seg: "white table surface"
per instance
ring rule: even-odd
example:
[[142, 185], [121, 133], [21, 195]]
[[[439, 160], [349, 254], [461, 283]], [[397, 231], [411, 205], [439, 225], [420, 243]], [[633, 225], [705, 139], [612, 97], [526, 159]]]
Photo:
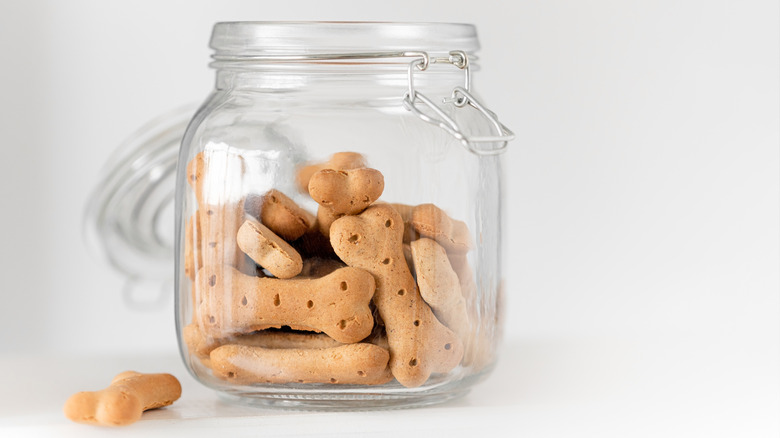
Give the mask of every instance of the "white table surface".
[[[126, 356], [41, 354], [0, 358], [0, 388], [0, 436], [51, 436], [74, 437], [109, 436], [244, 436], [396, 436], [400, 433], [433, 436], [599, 437], [691, 436], [776, 437], [780, 434], [780, 349], [773, 336], [762, 339], [739, 339], [684, 335], [650, 338], [537, 339], [515, 338], [505, 340], [498, 367], [489, 379], [476, 386], [468, 396], [440, 405], [421, 409], [333, 413], [269, 410], [227, 403], [192, 379], [176, 354]], [[70, 423], [62, 413], [62, 405], [71, 394], [80, 391], [104, 388], [115, 374], [130, 369], [145, 372], [170, 372], [179, 378], [183, 387], [183, 397], [170, 407], [145, 413], [140, 422], [121, 428], [105, 428]]]

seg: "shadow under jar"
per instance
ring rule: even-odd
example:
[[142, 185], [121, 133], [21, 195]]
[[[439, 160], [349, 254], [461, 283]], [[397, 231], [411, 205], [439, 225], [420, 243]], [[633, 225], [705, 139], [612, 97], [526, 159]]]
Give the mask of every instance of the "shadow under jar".
[[493, 368], [502, 325], [501, 219], [502, 175], [500, 156], [512, 134], [470, 93], [478, 43], [474, 26], [462, 24], [237, 22], [215, 24], [211, 41], [217, 85], [188, 126], [180, 151], [176, 181], [176, 268], [177, 328], [182, 356], [194, 378], [228, 398], [268, 406], [331, 410], [421, 406], [444, 401], [463, 394]]

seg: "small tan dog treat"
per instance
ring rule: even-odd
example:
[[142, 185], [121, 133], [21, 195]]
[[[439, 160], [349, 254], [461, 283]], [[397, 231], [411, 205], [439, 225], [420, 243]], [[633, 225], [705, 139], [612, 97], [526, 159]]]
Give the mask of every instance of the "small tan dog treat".
[[353, 215], [361, 212], [380, 197], [384, 188], [384, 177], [378, 170], [367, 168], [359, 168], [350, 170], [340, 170], [324, 169], [314, 174], [311, 178], [309, 184], [309, 193], [318, 204], [329, 209], [334, 214], [346, 214]]
[[296, 179], [298, 187], [301, 192], [308, 193], [309, 182], [312, 175], [319, 171], [324, 169], [343, 170], [349, 170], [357, 168], [366, 167], [367, 163], [361, 154], [353, 152], [338, 152], [333, 155], [327, 163], [317, 163], [301, 167], [298, 171]]
[[276, 277], [281, 278], [292, 278], [300, 273], [303, 266], [301, 256], [293, 247], [262, 224], [252, 219], [248, 219], [240, 227], [237, 234], [237, 242], [240, 249], [259, 265], [263, 267]]
[[205, 365], [210, 367], [209, 358], [210, 352], [222, 345], [231, 344], [276, 349], [291, 349], [302, 348], [306, 349], [335, 347], [343, 344], [331, 338], [324, 333], [296, 332], [269, 329], [236, 336], [232, 336], [222, 339], [214, 339], [203, 334], [196, 324], [189, 324], [183, 328], [183, 339], [191, 354], [198, 357]]
[[412, 212], [411, 225], [420, 235], [432, 238], [444, 247], [447, 251], [458, 252], [467, 252], [472, 246], [469, 230], [464, 222], [451, 219], [444, 211], [432, 204], [422, 204], [413, 208]]
[[206, 296], [199, 309], [202, 327], [208, 335], [217, 338], [269, 328], [288, 326], [293, 329], [324, 332], [337, 341], [345, 343], [358, 342], [370, 334], [374, 322], [369, 304], [375, 289], [375, 278], [367, 272], [356, 268], [345, 267], [319, 279], [298, 278], [294, 279], [262, 278], [247, 276], [234, 269], [225, 271], [226, 277], [210, 276], [199, 270], [196, 281]]
[[260, 198], [255, 196], [247, 198], [246, 209], [248, 213], [261, 221], [265, 226], [284, 239], [289, 242], [293, 241], [299, 238], [311, 227], [315, 220], [315, 216], [300, 207], [291, 199], [278, 190], [272, 189]]
[[108, 387], [102, 390], [94, 392], [79, 392], [68, 399], [64, 407], [65, 416], [74, 422], [112, 426], [118, 426], [131, 424], [139, 419], [144, 411], [170, 405], [181, 396], [181, 385], [175, 377], [169, 374], [143, 374], [132, 371], [127, 371], [116, 376]]
[[208, 149], [198, 153], [187, 165], [187, 180], [193, 191], [198, 203], [197, 219], [193, 223], [193, 234], [189, 234], [193, 256], [193, 274], [203, 267], [211, 269], [220, 269], [227, 264], [249, 274], [257, 272], [256, 265], [242, 253], [236, 244], [235, 236], [245, 217], [244, 207], [245, 199], [238, 191], [246, 168], [243, 157], [223, 149]]
[[187, 165], [187, 180], [192, 188], [200, 208], [205, 210], [207, 207], [238, 203], [243, 196], [235, 192], [240, 186], [246, 167], [243, 157], [225, 150], [217, 149], [200, 151]]
[[328, 236], [330, 227], [335, 220], [345, 215], [344, 214], [338, 213], [334, 213], [330, 208], [320, 205], [317, 211], [316, 222], [316, 226], [319, 232], [324, 236]]
[[262, 271], [257, 266], [248, 256], [241, 251], [237, 244], [235, 236], [245, 217], [241, 203], [217, 207], [212, 207], [196, 211], [187, 223], [187, 227], [193, 230], [185, 230], [185, 272], [191, 276], [192, 283], [191, 288], [193, 308], [193, 320], [197, 319], [197, 308], [202, 299], [194, 282], [196, 272], [201, 269], [209, 271], [211, 275], [221, 275], [225, 266], [231, 266], [249, 275], [262, 275]]
[[429, 305], [438, 319], [445, 325], [452, 330], [465, 342], [468, 338], [468, 334], [470, 330], [469, 317], [465, 301], [461, 291], [459, 278], [451, 267], [447, 254], [443, 247], [430, 238], [422, 238], [411, 242], [411, 249], [419, 288], [421, 296]]
[[273, 349], [236, 345], [224, 345], [212, 351], [210, 357], [215, 376], [234, 382], [246, 384], [253, 383], [318, 383], [374, 385], [386, 383], [393, 379], [387, 367], [389, 354], [387, 350], [376, 345], [367, 343], [358, 343], [321, 349]]
[[463, 354], [462, 343], [455, 334], [436, 319], [428, 305], [423, 301], [405, 260], [402, 247], [403, 223], [399, 214], [390, 205], [380, 204], [368, 208], [358, 216], [345, 216], [334, 222], [331, 228], [331, 243], [338, 256], [350, 266], [366, 270], [375, 276], [377, 282], [374, 300], [385, 326], [391, 353], [390, 367], [395, 378], [405, 387], [415, 387], [424, 383], [432, 372], [446, 373], [459, 364]]

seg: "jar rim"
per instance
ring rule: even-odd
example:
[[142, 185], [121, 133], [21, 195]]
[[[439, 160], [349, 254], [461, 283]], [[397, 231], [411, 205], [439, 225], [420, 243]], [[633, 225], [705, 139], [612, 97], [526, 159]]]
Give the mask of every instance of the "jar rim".
[[405, 51], [424, 51], [432, 53], [446, 53], [457, 49], [471, 54], [480, 48], [475, 25], [458, 23], [414, 22], [321, 21], [239, 21], [235, 22], [219, 22], [214, 25], [209, 46], [215, 50], [215, 56], [268, 55], [310, 55]]

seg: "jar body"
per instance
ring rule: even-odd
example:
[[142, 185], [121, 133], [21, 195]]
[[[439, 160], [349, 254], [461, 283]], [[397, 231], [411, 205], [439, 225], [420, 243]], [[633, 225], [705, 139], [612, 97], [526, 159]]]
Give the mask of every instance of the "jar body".
[[[445, 400], [463, 393], [493, 368], [501, 332], [501, 157], [473, 153], [440, 127], [425, 123], [402, 106], [407, 75], [398, 65], [316, 65], [219, 68], [216, 89], [190, 124], [181, 147], [177, 177], [177, 226], [176, 265], [177, 328], [183, 360], [197, 380], [227, 396], [266, 405], [334, 409], [424, 405]], [[446, 97], [459, 77], [457, 71], [441, 71], [418, 83], [434, 98]], [[454, 106], [448, 110], [454, 119], [476, 132], [490, 131], [475, 113], [459, 112]]]

